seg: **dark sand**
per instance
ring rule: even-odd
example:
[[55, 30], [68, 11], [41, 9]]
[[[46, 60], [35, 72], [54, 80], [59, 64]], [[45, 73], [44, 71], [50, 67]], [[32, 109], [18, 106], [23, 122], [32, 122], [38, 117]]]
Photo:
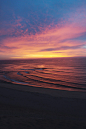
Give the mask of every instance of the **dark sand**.
[[24, 86], [20, 85], [4, 83], [0, 83], [0, 129], [86, 129], [86, 92], [74, 92], [64, 91], [49, 89], [40, 88]]

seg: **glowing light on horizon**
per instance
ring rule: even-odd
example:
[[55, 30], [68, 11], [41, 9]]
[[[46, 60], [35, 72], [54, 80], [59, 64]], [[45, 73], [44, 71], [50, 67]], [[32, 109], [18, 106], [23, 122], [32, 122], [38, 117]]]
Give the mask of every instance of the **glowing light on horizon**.
[[[32, 24], [34, 25], [31, 24], [29, 19], [20, 17], [19, 15], [17, 19], [16, 19], [14, 14], [14, 18], [15, 20], [9, 22], [9, 23], [5, 21], [4, 24], [5, 27], [0, 30], [1, 41], [0, 46], [0, 59], [5, 58], [12, 58], [10, 59], [19, 58], [42, 58], [61, 57], [65, 57], [82, 56], [86, 56], [86, 39], [85, 39], [82, 37], [86, 35], [86, 10], [85, 8], [81, 8], [77, 10], [76, 11], [76, 12], [69, 13], [68, 18], [69, 19], [60, 21], [56, 24], [53, 22], [48, 24], [44, 24], [40, 23], [40, 25]], [[30, 29], [33, 29], [31, 30], [29, 30], [28, 26], [30, 26]], [[33, 21], [34, 23], [34, 19], [33, 17]]]

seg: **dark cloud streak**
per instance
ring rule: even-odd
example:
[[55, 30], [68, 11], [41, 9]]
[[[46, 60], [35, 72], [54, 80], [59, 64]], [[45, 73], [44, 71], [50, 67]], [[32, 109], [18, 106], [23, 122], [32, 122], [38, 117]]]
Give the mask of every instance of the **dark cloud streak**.
[[79, 45], [75, 46], [63, 46], [55, 48], [50, 48], [39, 50], [42, 51], [53, 51], [62, 50], [73, 49], [77, 49], [82, 47], [84, 45]]

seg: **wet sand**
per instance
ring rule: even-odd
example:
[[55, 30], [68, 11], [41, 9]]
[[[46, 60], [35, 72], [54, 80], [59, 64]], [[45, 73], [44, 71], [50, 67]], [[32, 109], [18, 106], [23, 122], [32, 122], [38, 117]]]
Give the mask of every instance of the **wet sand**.
[[0, 129], [70, 129], [68, 128], [73, 129], [85, 129], [86, 127], [86, 92], [76, 92], [64, 91], [49, 89], [40, 88], [32, 87], [25, 86], [7, 83], [0, 83]]

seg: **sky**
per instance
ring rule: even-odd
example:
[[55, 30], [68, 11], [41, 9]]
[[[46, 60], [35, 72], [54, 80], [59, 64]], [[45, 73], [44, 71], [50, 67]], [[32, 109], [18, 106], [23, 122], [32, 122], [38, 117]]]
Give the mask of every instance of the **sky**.
[[0, 59], [17, 59], [24, 58], [43, 58], [62, 57], [86, 57], [86, 0], [0, 0]]

